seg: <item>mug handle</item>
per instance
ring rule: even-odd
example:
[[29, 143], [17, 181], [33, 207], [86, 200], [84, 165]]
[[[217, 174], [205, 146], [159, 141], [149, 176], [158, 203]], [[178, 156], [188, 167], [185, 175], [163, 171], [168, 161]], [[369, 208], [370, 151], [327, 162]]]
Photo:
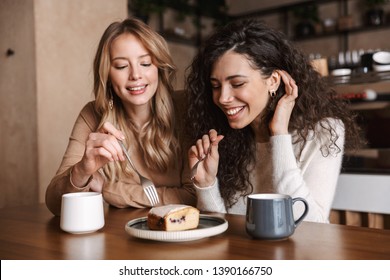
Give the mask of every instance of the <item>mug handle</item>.
[[294, 206], [295, 202], [301, 201], [305, 206], [305, 209], [302, 215], [295, 221], [294, 222], [296, 228], [302, 221], [308, 213], [309, 207], [307, 201], [303, 198], [297, 197], [292, 199], [293, 204]]

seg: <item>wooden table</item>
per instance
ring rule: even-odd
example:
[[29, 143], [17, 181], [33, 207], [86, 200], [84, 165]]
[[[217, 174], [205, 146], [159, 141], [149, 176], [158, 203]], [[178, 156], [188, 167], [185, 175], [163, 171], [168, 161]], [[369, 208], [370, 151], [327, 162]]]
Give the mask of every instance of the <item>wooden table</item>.
[[49, 212], [44, 204], [0, 209], [0, 259], [5, 260], [38, 260], [87, 259], [94, 260], [105, 259], [122, 260], [136, 259], [140, 260], [149, 259], [178, 259], [182, 260], [199, 259], [217, 259], [221, 260], [236, 259], [261, 259], [265, 260], [294, 259], [302, 260], [319, 259], [331, 260], [346, 259], [354, 260], [359, 259], [369, 260], [374, 259], [390, 260], [390, 231], [340, 225], [303, 222], [289, 239], [281, 241], [265, 241], [252, 239], [245, 233], [245, 217], [236, 215], [219, 215], [225, 217], [229, 223], [229, 227], [227, 231], [219, 235], [195, 241], [172, 243], [139, 239], [129, 236], [124, 229], [126, 223], [130, 220], [146, 216], [147, 209], [118, 209], [110, 207], [105, 208], [105, 217], [106, 223], [103, 229], [97, 232], [83, 235], [73, 235], [62, 231], [59, 226], [60, 221], [59, 217], [55, 217]]

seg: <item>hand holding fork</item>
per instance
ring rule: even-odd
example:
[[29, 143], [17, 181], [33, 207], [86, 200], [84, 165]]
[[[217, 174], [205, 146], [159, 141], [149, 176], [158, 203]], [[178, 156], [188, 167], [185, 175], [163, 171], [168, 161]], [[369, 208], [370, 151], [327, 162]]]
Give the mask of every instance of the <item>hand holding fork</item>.
[[[190, 178], [193, 183], [200, 187], [204, 187], [209, 186], [214, 182], [218, 169], [219, 156], [218, 149], [218, 143], [223, 139], [224, 135], [218, 135], [216, 130], [212, 129], [200, 139], [190, 149], [188, 153], [189, 163], [191, 170]], [[204, 151], [208, 151], [205, 154]]]
[[[80, 187], [84, 187], [93, 173], [94, 174], [102, 167], [109, 162], [120, 161], [127, 159], [130, 165], [138, 175], [145, 193], [151, 204], [153, 206], [159, 203], [159, 198], [155, 187], [152, 181], [144, 177], [138, 172], [121, 140], [126, 139], [125, 138], [122, 132], [109, 122], [105, 122], [98, 131], [90, 133], [86, 142], [85, 151], [82, 158], [72, 169], [72, 183]], [[103, 181], [94, 180], [95, 185], [93, 186], [95, 191], [101, 191], [103, 187]]]

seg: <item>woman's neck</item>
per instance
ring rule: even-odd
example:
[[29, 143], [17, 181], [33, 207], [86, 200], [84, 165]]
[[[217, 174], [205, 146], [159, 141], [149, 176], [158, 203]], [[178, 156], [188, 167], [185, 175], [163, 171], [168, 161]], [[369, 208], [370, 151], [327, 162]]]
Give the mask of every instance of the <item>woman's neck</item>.
[[265, 123], [259, 119], [255, 119], [251, 124], [251, 127], [255, 135], [256, 142], [259, 143], [264, 143], [269, 142], [270, 136], [269, 129], [266, 123]]
[[125, 108], [126, 112], [126, 113], [132, 124], [135, 129], [140, 132], [150, 120], [151, 118], [151, 112], [149, 104], [144, 106], [139, 106], [127, 107]]

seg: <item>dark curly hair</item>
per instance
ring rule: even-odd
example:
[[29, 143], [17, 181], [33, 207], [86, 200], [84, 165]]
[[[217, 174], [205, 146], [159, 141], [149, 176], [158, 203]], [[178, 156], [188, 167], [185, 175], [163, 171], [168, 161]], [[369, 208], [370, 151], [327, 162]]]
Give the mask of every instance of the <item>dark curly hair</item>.
[[[261, 22], [254, 19], [246, 19], [232, 22], [216, 31], [205, 43], [187, 70], [187, 77], [186, 90], [188, 106], [186, 132], [189, 145], [193, 145], [203, 135], [213, 128], [226, 137], [219, 143], [220, 162], [219, 160], [218, 176], [221, 194], [228, 208], [237, 202], [235, 195], [237, 191], [244, 195], [252, 192], [253, 187], [249, 179], [250, 168], [256, 160], [255, 153], [255, 136], [250, 126], [240, 129], [231, 129], [224, 113], [213, 103], [210, 77], [213, 65], [223, 54], [230, 50], [243, 55], [248, 59], [253, 67], [261, 72], [262, 76], [267, 78], [276, 70], [286, 70], [298, 84], [299, 93], [289, 123], [289, 131], [296, 131], [302, 150], [308, 140], [309, 134], [319, 122], [329, 132], [329, 143], [320, 149], [324, 157], [341, 152], [341, 147], [337, 147], [336, 141], [339, 137], [333, 127], [327, 122], [327, 118], [339, 119], [343, 122], [345, 129], [345, 148], [357, 148], [361, 143], [361, 132], [355, 121], [356, 116], [348, 110], [347, 103], [336, 96], [335, 92], [314, 69], [305, 55], [293, 46], [281, 32], [272, 29]], [[285, 94], [285, 87], [282, 80], [275, 96], [267, 107], [264, 119], [267, 123], [271, 120], [278, 101]]]

